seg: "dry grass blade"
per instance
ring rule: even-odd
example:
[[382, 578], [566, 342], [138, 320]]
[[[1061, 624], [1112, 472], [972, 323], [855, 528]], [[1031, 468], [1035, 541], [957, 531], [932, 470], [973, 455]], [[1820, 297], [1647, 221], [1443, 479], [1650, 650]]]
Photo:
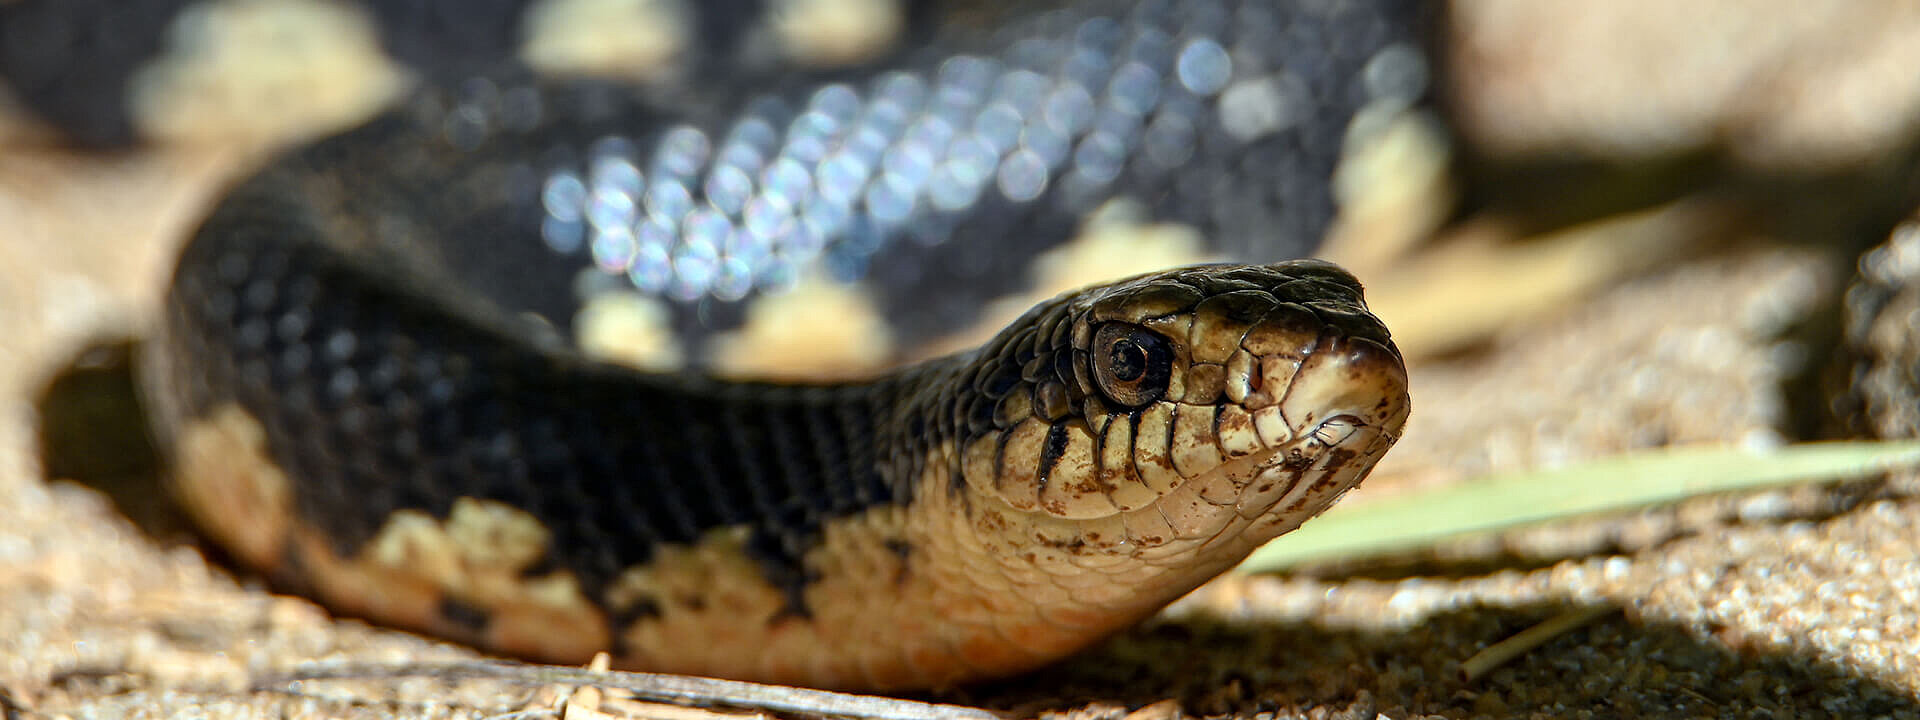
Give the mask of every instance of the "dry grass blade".
[[1487, 647], [1462, 662], [1458, 670], [1461, 682], [1475, 682], [1505, 663], [1562, 635], [1586, 626], [1619, 611], [1619, 607], [1604, 605], [1574, 609], [1551, 618], [1513, 636]]
[[451, 680], [492, 679], [526, 686], [571, 685], [619, 689], [646, 700], [698, 706], [724, 706], [832, 717], [883, 720], [1001, 720], [999, 715], [978, 708], [690, 676], [581, 669], [484, 661], [455, 663], [395, 665], [346, 664], [311, 667], [257, 682], [255, 687], [264, 690], [283, 690], [296, 683], [325, 680], [359, 680], [427, 677]]

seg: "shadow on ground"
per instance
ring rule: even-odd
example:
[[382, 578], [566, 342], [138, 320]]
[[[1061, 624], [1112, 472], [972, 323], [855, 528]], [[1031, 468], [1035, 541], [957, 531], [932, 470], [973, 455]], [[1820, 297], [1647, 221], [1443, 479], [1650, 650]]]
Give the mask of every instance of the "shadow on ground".
[[137, 341], [116, 338], [97, 341], [78, 352], [51, 377], [34, 398], [38, 419], [37, 448], [47, 479], [77, 482], [104, 494], [122, 515], [149, 536], [168, 545], [194, 541], [191, 523], [163, 487], [161, 458], [151, 439], [137, 388], [135, 365], [140, 350]]
[[1447, 717], [1920, 717], [1920, 702], [1903, 692], [1784, 648], [1751, 647], [1738, 651], [1717, 640], [1697, 637], [1675, 623], [1633, 621], [1619, 614], [1557, 638], [1476, 681], [1462, 680], [1459, 665], [1476, 650], [1575, 607], [1570, 604], [1532, 604], [1513, 607], [1470, 607], [1431, 616], [1415, 628], [1384, 630], [1334, 630], [1303, 623], [1232, 623], [1203, 619], [1159, 623], [1132, 631], [1050, 669], [950, 698], [1031, 714], [1041, 710], [1090, 706], [1132, 708], [1175, 698], [1189, 713], [1238, 717], [1343, 709], [1357, 717], [1428, 715]]

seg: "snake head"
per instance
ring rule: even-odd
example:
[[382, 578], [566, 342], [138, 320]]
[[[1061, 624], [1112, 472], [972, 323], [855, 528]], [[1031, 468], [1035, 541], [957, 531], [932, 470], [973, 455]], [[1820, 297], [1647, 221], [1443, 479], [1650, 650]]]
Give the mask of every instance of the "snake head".
[[1133, 556], [1229, 543], [1247, 549], [1316, 515], [1361, 480], [1401, 433], [1409, 412], [1406, 369], [1384, 325], [1366, 309], [1357, 279], [1331, 263], [1303, 260], [1260, 266], [1199, 266], [1150, 274], [1062, 296], [1034, 309], [980, 352], [971, 368], [973, 393], [959, 407], [965, 432], [959, 467], [967, 488], [1032, 521], [1040, 535], [1072, 536], [1075, 549]]

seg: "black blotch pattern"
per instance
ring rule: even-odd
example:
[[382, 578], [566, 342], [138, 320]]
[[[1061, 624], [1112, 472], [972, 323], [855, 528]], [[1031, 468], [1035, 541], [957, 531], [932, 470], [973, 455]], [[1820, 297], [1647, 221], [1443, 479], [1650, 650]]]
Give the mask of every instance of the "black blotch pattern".
[[77, 144], [99, 147], [125, 146], [137, 139], [128, 104], [128, 82], [138, 68], [160, 51], [171, 19], [193, 0], [25, 0], [0, 4], [0, 79], [28, 106]]
[[[609, 609], [607, 614], [610, 626], [616, 628], [625, 628], [638, 621], [660, 617], [662, 612], [660, 599], [650, 596], [644, 596], [633, 600], [623, 608]], [[628, 655], [632, 649], [628, 644], [625, 633], [616, 632], [611, 635], [610, 654], [617, 656]]]
[[[907, 63], [931, 64], [956, 51], [993, 53], [1026, 37], [1067, 37], [1087, 18], [1105, 16], [1136, 22], [1158, 22], [1219, 38], [1239, 62], [1306, 79], [1309, 88], [1295, 124], [1248, 140], [1233, 136], [1212, 111], [1196, 128], [1191, 157], [1170, 173], [1136, 157], [1129, 159], [1111, 193], [1139, 201], [1148, 219], [1184, 224], [1197, 230], [1210, 255], [1262, 263], [1312, 254], [1337, 212], [1330, 179], [1342, 156], [1347, 125], [1369, 101], [1361, 75], [1374, 54], [1394, 43], [1426, 47], [1435, 7], [1415, 0], [1386, 0], [1320, 5], [1314, 12], [1286, 2], [1084, 0], [1026, 17], [1002, 18], [990, 30], [974, 34], [950, 32], [923, 52], [908, 55]], [[996, 192], [985, 192], [943, 243], [891, 242], [870, 258], [866, 274], [891, 317], [897, 338], [911, 345], [977, 320], [982, 300], [1021, 290], [1029, 280], [1034, 259], [1075, 237], [1090, 206], [1055, 181], [1035, 204], [1015, 205]]]
[[729, 82], [730, 64], [717, 62], [713, 59], [734, 57], [741, 53], [749, 31], [763, 24], [767, 17], [766, 0], [706, 0], [698, 3], [690, 3], [683, 5], [692, 15], [693, 47], [698, 47], [708, 59], [696, 68], [703, 76]]
[[451, 301], [428, 299], [432, 283], [397, 276], [398, 269], [361, 265], [308, 239], [316, 222], [269, 181], [237, 189], [186, 252], [171, 297], [183, 335], [194, 338], [182, 366], [196, 369], [191, 413], [236, 401], [263, 423], [270, 452], [289, 473], [300, 519], [325, 533], [344, 557], [356, 553], [397, 509], [416, 509], [444, 519], [459, 496], [495, 500], [529, 513], [552, 533], [553, 566], [571, 571], [593, 599], [624, 569], [648, 562], [659, 543], [695, 543], [709, 529], [745, 524], [754, 530], [747, 551], [803, 615], [802, 590], [813, 577], [802, 561], [826, 521], [899, 499], [913, 478], [890, 476], [919, 470], [881, 457], [879, 449], [900, 436], [891, 418], [912, 378], [870, 385], [807, 388], [720, 384], [697, 377], [649, 376], [538, 351]]
[[477, 637], [483, 633], [490, 621], [490, 615], [483, 609], [450, 596], [443, 596], [439, 602], [438, 615], [442, 618], [470, 636]]
[[[1096, 16], [1163, 24], [1215, 36], [1237, 59], [1312, 80], [1293, 125], [1246, 139], [1229, 132], [1207, 98], [1191, 140], [1191, 157], [1171, 169], [1134, 157], [1101, 196], [1135, 199], [1147, 220], [1180, 222], [1198, 230], [1210, 254], [1260, 263], [1310, 253], [1335, 212], [1328, 179], [1341, 156], [1345, 126], [1368, 100], [1359, 77], [1368, 60], [1392, 42], [1420, 45], [1430, 10], [1412, 0], [1376, 0], [1314, 9], [1254, 0], [1203, 0], [1185, 5], [1154, 1], [1086, 0], [1046, 9], [1021, 6], [963, 10], [945, 3], [914, 3], [909, 9], [909, 37], [899, 52], [853, 68], [789, 70], [756, 67], [739, 45], [767, 8], [763, 0], [692, 4], [695, 32], [704, 37], [691, 86], [651, 90], [591, 81], [558, 82], [502, 69], [430, 87], [378, 130], [355, 130], [340, 146], [357, 151], [350, 170], [335, 161], [311, 163], [331, 175], [378, 181], [362, 193], [410, 198], [379, 212], [421, 224], [423, 240], [455, 274], [511, 312], [537, 313], [565, 333], [575, 303], [575, 274], [587, 265], [584, 252], [552, 253], [540, 244], [539, 185], [546, 172], [565, 167], [579, 170], [592, 142], [614, 135], [631, 140], [643, 168], [665, 129], [685, 123], [718, 140], [753, 102], [774, 98], [796, 109], [823, 83], [845, 81], [862, 93], [878, 71], [896, 67], [936, 74], [943, 61], [962, 52], [1005, 59], [1023, 39], [1069, 43], [1080, 23]], [[833, 270], [870, 287], [898, 346], [910, 347], [974, 323], [988, 300], [1028, 289], [1035, 259], [1078, 235], [1089, 206], [1057, 178], [1034, 203], [1014, 203], [991, 186], [945, 228], [941, 242], [889, 235], [870, 256], [828, 252], [844, 262]], [[671, 302], [670, 324], [689, 358], [705, 358], [712, 337], [742, 325], [748, 300]], [[456, 107], [460, 117], [482, 117], [472, 147], [450, 148], [438, 137]], [[434, 17], [427, 9], [408, 9], [389, 22], [394, 27], [418, 26]], [[605, 275], [608, 286], [625, 280]]]
[[911, 556], [912, 549], [912, 544], [901, 538], [890, 538], [883, 542], [884, 547], [904, 561]]
[[436, 79], [455, 79], [461, 74], [499, 65], [519, 47], [523, 39], [525, 13], [534, 0], [411, 0], [407, 2], [368, 2], [364, 6], [375, 18], [383, 47], [389, 56]]
[[913, 548], [912, 544], [904, 539], [895, 537], [886, 539], [883, 543], [884, 547], [895, 555], [899, 563], [899, 567], [894, 579], [896, 584], [904, 584], [911, 575], [913, 570], [911, 563]]
[[1039, 491], [1043, 494], [1049, 483], [1053, 470], [1063, 456], [1068, 444], [1067, 422], [1056, 422], [1050, 425], [1044, 444], [1036, 481]]

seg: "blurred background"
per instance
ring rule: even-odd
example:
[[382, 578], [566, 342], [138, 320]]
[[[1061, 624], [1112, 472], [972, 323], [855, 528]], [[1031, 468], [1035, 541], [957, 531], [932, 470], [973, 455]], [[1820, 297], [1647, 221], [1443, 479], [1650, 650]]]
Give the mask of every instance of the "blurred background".
[[[1825, 438], [1914, 437], [1920, 408], [1914, 329], [1920, 316], [1920, 51], [1920, 5], [1899, 0], [1618, 0], [1602, 3], [1458, 0], [1438, 5], [1432, 103], [1346, 157], [1336, 181], [1344, 210], [1322, 253], [1353, 268], [1410, 359], [1416, 411], [1404, 441], [1349, 503], [1468, 481], [1491, 472], [1552, 468], [1653, 447], [1711, 445], [1760, 449]], [[1558, 716], [1572, 707], [1604, 716], [1913, 716], [1920, 711], [1920, 508], [1910, 476], [1884, 482], [1771, 491], [1466, 540], [1393, 562], [1337, 563], [1281, 577], [1233, 577], [1200, 592], [1167, 624], [1134, 633], [1049, 677], [962, 698], [1039, 709], [1125, 710], [1170, 697], [1194, 712], [1248, 715], [1314, 707], [1454, 717]], [[222, 185], [273, 148], [349, 124], [400, 91], [363, 24], [319, 1], [227, 2], [189, 27], [253, 37], [253, 48], [206, 60], [256, 70], [216, 82], [178, 74], [211, 104], [147, 110], [133, 143], [113, 125], [59, 131], [31, 114], [16, 89], [0, 112], [0, 588], [0, 677], [0, 708], [109, 712], [153, 701], [174, 685], [235, 690], [269, 650], [297, 656], [448, 652], [399, 635], [331, 624], [313, 606], [243, 590], [216, 566], [131, 526], [116, 508], [67, 476], [35, 437], [49, 380], [95, 340], [139, 333], [180, 240]], [[1476, 684], [1453, 680], [1450, 663], [1571, 603], [1626, 607], [1626, 613]], [[887, 0], [846, 1], [854, 16], [896, 17]], [[1253, 629], [1223, 629], [1195, 616], [1253, 622]], [[99, 416], [76, 412], [83, 437]], [[74, 135], [116, 147], [75, 148]], [[1194, 669], [1171, 674], [1168, 656]]]

